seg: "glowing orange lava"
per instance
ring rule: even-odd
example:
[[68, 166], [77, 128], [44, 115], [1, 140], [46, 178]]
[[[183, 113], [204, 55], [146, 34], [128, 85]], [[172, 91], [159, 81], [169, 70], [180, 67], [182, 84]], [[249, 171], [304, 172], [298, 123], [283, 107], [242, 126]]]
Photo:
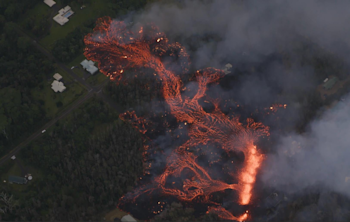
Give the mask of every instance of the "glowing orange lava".
[[[93, 34], [88, 34], [84, 39], [86, 46], [84, 53], [87, 59], [97, 61], [101, 72], [116, 82], [122, 81], [124, 69], [147, 67], [154, 70], [154, 75], [162, 81], [162, 91], [165, 101], [169, 105], [171, 113], [178, 121], [189, 125], [188, 140], [174, 150], [167, 158], [167, 165], [165, 171], [154, 179], [154, 183], [142, 186], [122, 198], [132, 201], [144, 194], [157, 190], [166, 195], [174, 196], [181, 201], [192, 201], [199, 197], [201, 202], [211, 204], [210, 195], [216, 192], [222, 192], [229, 189], [238, 191], [240, 205], [246, 205], [250, 203], [256, 176], [263, 160], [263, 156], [254, 144], [260, 136], [269, 135], [267, 127], [248, 118], [246, 124], [240, 123], [239, 118], [226, 116], [219, 108], [219, 100], [207, 97], [206, 92], [209, 83], [215, 83], [224, 76], [223, 70], [208, 68], [199, 70], [195, 73], [198, 90], [194, 96], [190, 98], [181, 95], [181, 91], [184, 87], [179, 76], [167, 68], [161, 59], [164, 55], [172, 56], [176, 53], [184, 72], [188, 71], [187, 67], [189, 58], [184, 48], [178, 43], [169, 43], [164, 34], [154, 27], [142, 28], [132, 33], [123, 22], [114, 21], [106, 17], [98, 20]], [[229, 172], [230, 176], [238, 178], [238, 184], [230, 184], [220, 180], [213, 179], [206, 168], [197, 163], [198, 153], [210, 155], [210, 151], [202, 147], [208, 144], [220, 144], [220, 149], [228, 153], [232, 151], [243, 152], [244, 156], [244, 163], [238, 175]], [[166, 181], [169, 176], [179, 177], [185, 169], [191, 171], [193, 176], [183, 181], [182, 189], [167, 186]], [[221, 218], [242, 221], [248, 219], [248, 212], [236, 217], [222, 207], [218, 205], [209, 209], [219, 214]], [[120, 115], [124, 119], [128, 118], [142, 133], [146, 133], [147, 122], [143, 119], [130, 112]], [[206, 113], [197, 101], [204, 97], [215, 105], [214, 112]], [[219, 157], [211, 159], [209, 164], [217, 162]], [[270, 110], [274, 110], [274, 106], [271, 106]]]

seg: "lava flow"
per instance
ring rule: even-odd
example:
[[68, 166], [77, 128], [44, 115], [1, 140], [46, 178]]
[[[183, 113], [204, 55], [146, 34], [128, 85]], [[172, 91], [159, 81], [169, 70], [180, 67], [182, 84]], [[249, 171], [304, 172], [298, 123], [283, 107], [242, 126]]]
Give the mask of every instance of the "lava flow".
[[[165, 35], [153, 26], [145, 27], [133, 32], [123, 22], [110, 20], [109, 16], [99, 19], [93, 33], [88, 35], [83, 39], [86, 45], [85, 54], [86, 58], [98, 62], [100, 71], [118, 83], [123, 80], [124, 71], [130, 69], [147, 68], [152, 69], [162, 83], [162, 91], [165, 102], [170, 106], [170, 112], [176, 119], [178, 123], [183, 123], [188, 126], [188, 140], [177, 147], [168, 155], [165, 170], [154, 178], [152, 183], [140, 187], [123, 197], [123, 201], [134, 201], [143, 194], [149, 194], [156, 190], [164, 196], [172, 196], [183, 202], [199, 201], [208, 205], [208, 210], [216, 213], [223, 219], [242, 221], [248, 219], [248, 211], [240, 216], [235, 216], [218, 203], [214, 203], [211, 199], [213, 193], [229, 190], [235, 190], [238, 194], [240, 205], [248, 205], [251, 201], [253, 188], [259, 168], [264, 158], [255, 145], [259, 137], [269, 135], [268, 128], [262, 124], [249, 119], [244, 124], [240, 122], [238, 117], [225, 115], [220, 109], [218, 99], [209, 98], [206, 94], [208, 84], [214, 84], [225, 75], [221, 69], [207, 68], [203, 70], [198, 70], [195, 74], [198, 90], [194, 96], [188, 97], [181, 94], [181, 89], [184, 88], [180, 75], [171, 70], [162, 59], [166, 56], [170, 57], [175, 56], [181, 67], [183, 72], [188, 72], [189, 56], [179, 43], [169, 43]], [[198, 155], [211, 155], [211, 151], [205, 147], [211, 144], [216, 144], [215, 149], [220, 149], [225, 153], [239, 152], [244, 154], [243, 162], [238, 173], [226, 172], [229, 177], [235, 178], [238, 183], [234, 183], [230, 180], [214, 178], [210, 170], [210, 165], [220, 161], [220, 156], [210, 158], [208, 165], [203, 167], [198, 161]], [[129, 112], [121, 115], [122, 119], [133, 118], [132, 123], [144, 134], [147, 130], [147, 124], [145, 119], [137, 117], [134, 113]], [[188, 178], [183, 179], [181, 186], [169, 186], [167, 180], [171, 177], [181, 178], [185, 170], [191, 174]], [[208, 114], [198, 102], [203, 96], [214, 104], [215, 109]]]

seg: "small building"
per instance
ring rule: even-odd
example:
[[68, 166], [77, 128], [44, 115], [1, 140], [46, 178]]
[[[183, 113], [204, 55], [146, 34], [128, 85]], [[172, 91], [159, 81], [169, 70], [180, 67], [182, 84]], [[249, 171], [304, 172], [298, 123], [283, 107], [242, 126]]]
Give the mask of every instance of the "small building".
[[10, 175], [8, 179], [9, 183], [14, 184], [12, 183], [19, 184], [25, 184], [27, 183], [27, 179], [23, 177], [15, 176]]
[[336, 77], [334, 76], [328, 79], [328, 80], [324, 82], [323, 87], [325, 90], [329, 90], [333, 88], [332, 87], [340, 80]]
[[227, 65], [226, 63], [224, 70], [225, 74], [228, 74], [232, 72], [230, 71], [232, 68], [232, 66], [229, 62]]
[[55, 92], [61, 92], [65, 91], [66, 88], [63, 83], [56, 80], [55, 79], [51, 85], [53, 86], [51, 87], [54, 91]]
[[31, 174], [27, 174], [26, 176], [25, 174], [25, 178], [29, 181], [31, 181], [33, 178]]
[[16, 156], [14, 155], [10, 158], [13, 160], [17, 159], [16, 158]]
[[53, 20], [57, 22], [58, 24], [63, 25], [69, 21], [69, 19], [65, 17], [63, 17], [59, 14], [55, 16], [54, 15]]
[[59, 10], [58, 14], [57, 15], [53, 17], [53, 21], [54, 20], [61, 25], [63, 25], [69, 21], [69, 17], [75, 13], [71, 10], [70, 6], [67, 6]]
[[137, 222], [135, 218], [134, 219], [131, 215], [127, 214], [129, 215], [126, 215], [121, 218], [121, 222]]
[[84, 60], [80, 63], [84, 69], [92, 75], [96, 73], [98, 70], [99, 69], [95, 66], [93, 61], [89, 60], [85, 60], [87, 59]]
[[53, 76], [54, 79], [58, 81], [59, 81], [63, 78], [59, 73], [55, 73]]
[[44, 0], [44, 3], [48, 5], [50, 7], [51, 7], [56, 4], [56, 2], [52, 0]]

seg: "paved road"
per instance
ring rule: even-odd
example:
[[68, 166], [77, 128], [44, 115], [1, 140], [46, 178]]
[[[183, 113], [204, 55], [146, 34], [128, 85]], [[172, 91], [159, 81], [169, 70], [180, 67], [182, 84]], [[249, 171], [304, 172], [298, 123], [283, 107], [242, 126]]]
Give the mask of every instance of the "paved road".
[[16, 154], [19, 150], [27, 145], [33, 140], [40, 136], [42, 134], [42, 130], [47, 129], [53, 125], [59, 120], [66, 116], [81, 105], [83, 102], [90, 98], [94, 95], [94, 92], [92, 91], [91, 90], [88, 94], [81, 98], [63, 112], [57, 117], [53, 119], [44, 125], [41, 129], [34, 133], [21, 143], [13, 149], [7, 154], [0, 159], [0, 165], [2, 164], [8, 159], [12, 156]]
[[31, 39], [33, 44], [37, 47], [38, 51], [39, 50], [49, 58], [55, 62], [61, 68], [71, 75], [73, 78], [75, 80], [82, 84], [82, 85], [86, 87], [87, 91], [88, 90], [94, 89], [88, 83], [76, 74], [69, 68], [67, 66], [56, 59], [51, 53], [38, 43], [39, 40], [35, 38], [30, 36], [26, 33], [20, 28], [19, 28], [17, 24], [13, 24], [12, 26], [20, 33], [25, 36]]
[[63, 69], [69, 74], [77, 81], [81, 83], [89, 92], [83, 97], [76, 101], [59, 115], [59, 116], [53, 119], [44, 125], [41, 129], [34, 133], [14, 148], [7, 154], [0, 159], [0, 165], [4, 163], [8, 159], [12, 156], [16, 154], [21, 149], [37, 138], [42, 134], [42, 130], [47, 129], [53, 125], [59, 120], [63, 118], [77, 108], [84, 102], [90, 98], [95, 94], [110, 106], [120, 113], [123, 112], [122, 107], [116, 103], [107, 96], [103, 94], [103, 87], [108, 83], [109, 79], [106, 79], [103, 83], [98, 86], [90, 86], [86, 81], [75, 74], [72, 70], [61, 63], [48, 51], [38, 43], [38, 39], [36, 39], [30, 36], [22, 30], [15, 24], [13, 26], [17, 31], [31, 39], [34, 45], [43, 53], [48, 57], [53, 60]]

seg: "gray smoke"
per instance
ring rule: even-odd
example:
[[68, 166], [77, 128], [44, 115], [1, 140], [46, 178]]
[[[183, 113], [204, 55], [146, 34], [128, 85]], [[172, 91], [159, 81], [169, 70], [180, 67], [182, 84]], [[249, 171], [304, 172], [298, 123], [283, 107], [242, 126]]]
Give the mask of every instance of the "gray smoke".
[[[186, 1], [167, 1], [172, 3], [159, 3], [151, 5], [144, 11], [133, 15], [133, 21], [141, 23], [152, 22], [156, 25], [171, 38], [185, 42], [194, 37], [215, 33], [217, 40], [209, 43], [200, 39], [196, 42], [197, 48], [190, 52], [194, 66], [200, 68], [211, 66], [222, 68], [227, 61], [233, 64], [233, 68], [237, 68], [237, 64], [244, 62], [251, 64], [263, 63], [266, 56], [273, 53], [288, 52], [291, 56], [291, 63], [303, 61], [299, 54], [294, 52], [301, 40], [307, 40], [323, 50], [332, 54], [342, 60], [345, 64], [349, 64], [348, 56], [350, 41], [350, 15], [348, 11], [350, 7], [350, 1], [344, 0], [327, 1], [323, 0], [248, 0], [244, 1], [224, 0], [211, 1], [203, 0], [188, 0]], [[305, 134], [291, 133], [280, 137], [276, 154], [267, 157], [262, 177], [264, 184], [284, 192], [295, 193], [301, 192], [306, 188], [317, 185], [350, 196], [350, 178], [348, 183], [345, 178], [350, 177], [350, 139], [350, 103], [348, 99], [331, 110], [327, 111], [309, 125], [309, 129]], [[267, 103], [279, 100], [296, 105], [291, 108], [296, 111], [289, 114], [293, 120], [297, 120], [299, 115], [299, 102], [292, 96], [279, 96], [275, 86], [284, 90], [284, 94], [293, 95], [303, 95], [315, 91], [317, 85], [321, 83], [323, 77], [319, 77], [312, 66], [301, 66], [294, 64], [288, 68], [279, 60], [268, 65], [264, 72], [252, 78], [248, 76], [240, 80], [240, 84], [225, 92], [227, 94], [233, 93], [245, 103]]]
[[263, 177], [264, 182], [278, 189], [288, 193], [295, 193], [309, 187], [320, 185], [337, 192], [345, 194], [350, 197], [350, 163], [349, 159], [350, 155], [350, 141], [349, 137], [350, 129], [350, 100], [347, 98], [340, 102], [332, 109], [327, 111], [318, 119], [311, 123], [308, 132], [303, 135], [294, 134], [281, 137], [278, 146], [277, 154], [268, 156], [267, 161], [267, 166], [264, 168]]

